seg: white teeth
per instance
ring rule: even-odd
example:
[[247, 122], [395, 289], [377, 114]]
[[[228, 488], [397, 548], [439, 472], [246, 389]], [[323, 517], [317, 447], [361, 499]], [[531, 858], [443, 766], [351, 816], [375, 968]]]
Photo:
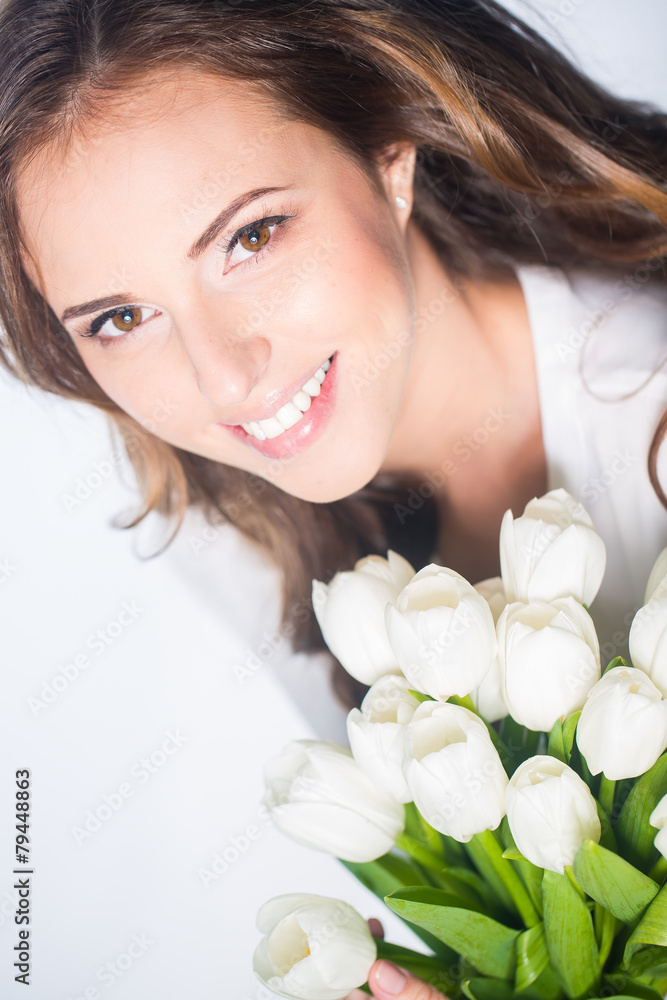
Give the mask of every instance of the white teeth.
[[259, 425], [259, 423], [253, 421], [248, 425], [244, 427], [247, 431], [255, 436], [260, 440], [264, 440], [266, 436]]
[[292, 401], [286, 404], [277, 412], [276, 417], [285, 429], [288, 429], [298, 422], [301, 418], [302, 412]]
[[310, 407], [312, 399], [320, 394], [322, 384], [330, 365], [330, 361], [326, 360], [323, 364], [295, 395], [290, 402], [286, 403], [273, 417], [265, 420], [247, 422], [241, 425], [248, 434], [260, 440], [271, 439], [276, 437], [299, 422], [303, 415]]
[[259, 422], [259, 426], [264, 433], [267, 439], [271, 439], [280, 435], [285, 429], [284, 427], [276, 417], [273, 417]]
[[307, 381], [303, 387], [303, 390], [311, 396], [314, 397], [318, 396], [320, 393], [320, 384], [314, 376]]
[[300, 390], [293, 398], [293, 402], [300, 410], [304, 412], [308, 410], [311, 404], [312, 397], [306, 392], [302, 390]]

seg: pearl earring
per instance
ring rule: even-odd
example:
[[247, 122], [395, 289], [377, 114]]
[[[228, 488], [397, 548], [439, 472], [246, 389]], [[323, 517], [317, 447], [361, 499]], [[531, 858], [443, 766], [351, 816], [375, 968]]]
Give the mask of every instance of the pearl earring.
[[396, 206], [400, 209], [404, 209], [407, 208], [407, 200], [401, 196], [396, 196], [395, 199]]

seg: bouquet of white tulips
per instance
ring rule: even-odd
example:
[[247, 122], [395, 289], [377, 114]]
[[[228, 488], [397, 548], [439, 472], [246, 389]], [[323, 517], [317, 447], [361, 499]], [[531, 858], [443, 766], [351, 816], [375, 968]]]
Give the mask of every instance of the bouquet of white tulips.
[[283, 896], [266, 903], [258, 918], [264, 937], [255, 955], [256, 974], [279, 996], [335, 1000], [365, 983], [375, 956], [387, 957], [436, 986], [450, 998], [552, 1000], [615, 996], [661, 1000], [667, 985], [667, 549], [657, 560], [629, 634], [630, 661], [616, 656], [602, 673], [598, 638], [588, 608], [600, 588], [605, 568], [605, 547], [584, 507], [562, 489], [530, 502], [520, 518], [506, 512], [500, 534], [501, 577], [474, 585], [452, 570], [432, 564], [417, 572], [397, 553], [368, 557], [327, 584], [313, 581], [313, 605], [328, 646], [352, 675], [371, 686], [360, 707], [348, 716], [349, 749], [328, 742], [294, 741], [266, 767], [266, 803], [277, 826], [297, 841], [336, 856], [419, 934], [429, 949], [428, 955], [374, 940], [365, 921], [345, 902], [306, 895]]

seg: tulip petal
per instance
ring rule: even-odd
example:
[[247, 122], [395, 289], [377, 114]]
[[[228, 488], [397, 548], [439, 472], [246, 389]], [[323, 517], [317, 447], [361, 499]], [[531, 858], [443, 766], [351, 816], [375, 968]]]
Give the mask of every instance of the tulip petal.
[[342, 860], [358, 862], [371, 861], [387, 853], [393, 846], [402, 828], [400, 823], [395, 824], [395, 834], [392, 838], [382, 829], [363, 816], [335, 805], [316, 803], [292, 803], [283, 807], [273, 818], [278, 829], [298, 842], [334, 855]]
[[256, 925], [261, 934], [269, 934], [280, 921], [298, 908], [308, 903], [313, 903], [321, 901], [322, 897], [318, 895], [299, 893], [291, 893], [272, 898], [261, 906], [256, 919]]

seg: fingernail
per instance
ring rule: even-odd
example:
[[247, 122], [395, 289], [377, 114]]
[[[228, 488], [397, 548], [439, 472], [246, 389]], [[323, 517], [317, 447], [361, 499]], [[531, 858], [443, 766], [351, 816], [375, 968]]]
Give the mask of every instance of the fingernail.
[[376, 974], [377, 985], [390, 995], [398, 995], [404, 990], [408, 982], [408, 973], [393, 963], [388, 961], [382, 961], [379, 965]]

